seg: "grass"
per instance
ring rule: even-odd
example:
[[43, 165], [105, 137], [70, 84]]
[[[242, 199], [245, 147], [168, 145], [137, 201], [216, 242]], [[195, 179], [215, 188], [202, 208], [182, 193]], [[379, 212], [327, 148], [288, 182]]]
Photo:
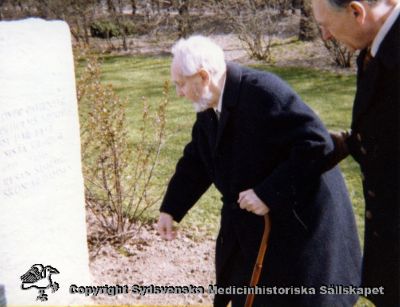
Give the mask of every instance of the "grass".
[[[281, 68], [255, 64], [255, 68], [272, 72], [280, 76], [289, 83], [308, 105], [310, 105], [321, 118], [329, 129], [334, 130], [348, 129], [351, 121], [351, 111], [355, 90], [355, 75], [345, 76], [304, 68]], [[128, 117], [133, 136], [135, 132], [135, 122], [141, 114], [141, 97], [145, 96], [154, 107], [161, 100], [163, 82], [170, 79], [169, 74], [170, 57], [118, 56], [105, 56], [102, 61], [103, 82], [112, 83], [115, 90], [120, 96], [128, 99], [129, 103]], [[169, 178], [173, 173], [177, 161], [181, 155], [184, 146], [190, 139], [192, 125], [195, 119], [195, 114], [190, 103], [187, 101], [176, 97], [175, 90], [171, 87], [170, 103], [167, 109], [167, 139], [162, 152], [160, 164], [157, 175], [161, 179]], [[196, 233], [216, 235], [219, 226], [220, 194], [212, 187], [193, 208], [181, 223], [180, 228], [188, 229], [196, 238]], [[352, 158], [348, 158], [339, 165], [343, 172], [354, 208], [361, 242], [363, 242], [364, 222], [364, 206], [359, 167]], [[359, 300], [357, 307], [372, 306], [364, 299]], [[155, 222], [157, 216], [158, 208], [154, 208], [150, 214]]]

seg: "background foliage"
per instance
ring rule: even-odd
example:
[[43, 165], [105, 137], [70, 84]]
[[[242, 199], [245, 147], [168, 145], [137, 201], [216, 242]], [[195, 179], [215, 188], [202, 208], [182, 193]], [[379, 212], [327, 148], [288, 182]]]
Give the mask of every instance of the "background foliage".
[[[27, 17], [39, 17], [47, 19], [62, 19], [69, 23], [75, 42], [99, 47], [104, 50], [122, 50], [126, 52], [132, 47], [129, 42], [130, 38], [145, 35], [155, 36], [160, 44], [168, 37], [174, 40], [180, 37], [185, 37], [193, 33], [205, 34], [227, 32], [234, 33], [242, 42], [243, 48], [247, 50], [251, 58], [268, 62], [272, 60], [270, 54], [271, 45], [276, 37], [287, 31], [289, 26], [285, 19], [298, 18], [296, 37], [301, 41], [316, 40], [319, 36], [313, 17], [309, 0], [215, 0], [211, 1], [199, 0], [0, 0], [0, 20], [9, 20]], [[352, 53], [347, 52], [338, 42], [325, 44], [331, 55], [333, 64], [348, 68], [351, 64]], [[104, 40], [105, 44], [99, 43], [98, 39]]]

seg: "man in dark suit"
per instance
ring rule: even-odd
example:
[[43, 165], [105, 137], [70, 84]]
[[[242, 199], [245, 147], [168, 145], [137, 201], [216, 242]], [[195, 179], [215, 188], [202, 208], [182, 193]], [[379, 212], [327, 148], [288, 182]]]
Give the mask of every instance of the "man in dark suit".
[[244, 305], [245, 295], [229, 295], [233, 287], [248, 286], [262, 236], [264, 225], [263, 215], [269, 214], [272, 221], [270, 240], [259, 285], [271, 288], [265, 295], [256, 295], [254, 306], [352, 306], [357, 299], [357, 295], [326, 295], [320, 285], [347, 285], [358, 286], [360, 281], [361, 253], [352, 208], [342, 176], [337, 168], [321, 174], [322, 162], [333, 147], [330, 137], [320, 120], [282, 80], [271, 74], [225, 63], [222, 49], [210, 40], [200, 35], [177, 41], [173, 48], [172, 78], [176, 85], [178, 94], [191, 100], [197, 112], [197, 118], [192, 131], [192, 140], [186, 146], [172, 178], [161, 206], [158, 229], [163, 238], [169, 240], [174, 238], [173, 221], [179, 222], [213, 182], [222, 195], [221, 223], [216, 248], [216, 284], [227, 292], [215, 295], [214, 306], [226, 306], [230, 300], [234, 307]]
[[400, 306], [400, 260], [399, 256], [400, 232], [400, 133], [400, 4], [398, 0], [365, 1], [337, 0], [313, 0], [314, 15], [321, 28], [323, 39], [335, 38], [354, 50], [361, 50], [358, 57], [357, 90], [353, 110], [351, 133], [332, 134], [336, 145], [332, 155], [331, 165], [335, 165], [350, 153], [360, 165], [361, 169], [365, 202], [365, 237], [362, 281], [365, 287], [384, 286], [384, 294], [369, 297], [376, 305], [385, 307]]

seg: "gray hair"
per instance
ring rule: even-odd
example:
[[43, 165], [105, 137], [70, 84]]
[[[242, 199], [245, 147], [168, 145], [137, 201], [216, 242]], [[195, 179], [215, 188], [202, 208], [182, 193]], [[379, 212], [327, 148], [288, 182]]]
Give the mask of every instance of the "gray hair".
[[225, 73], [226, 69], [226, 65], [223, 51], [221, 47], [208, 38], [200, 35], [196, 35], [185, 39], [183, 38], [174, 44], [171, 51], [173, 55], [173, 62], [179, 65], [181, 72], [184, 76], [189, 76], [195, 74], [201, 69], [207, 70], [211, 76], [213, 78], [217, 79]]
[[377, 2], [380, 0], [327, 0], [329, 4], [333, 7], [338, 9], [342, 9], [346, 7], [352, 2], [354, 1], [361, 2], [365, 2], [370, 3]]

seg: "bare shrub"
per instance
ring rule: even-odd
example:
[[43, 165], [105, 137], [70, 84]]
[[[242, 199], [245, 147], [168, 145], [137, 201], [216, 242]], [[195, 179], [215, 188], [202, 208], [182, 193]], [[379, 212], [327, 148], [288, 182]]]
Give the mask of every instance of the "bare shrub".
[[234, 1], [230, 0], [220, 0], [215, 5], [216, 11], [223, 15], [225, 22], [231, 27], [243, 44], [250, 57], [258, 60], [271, 61], [271, 48], [274, 36], [278, 36], [281, 30], [278, 22], [281, 17], [281, 8], [284, 0], [267, 1], [247, 0], [243, 1], [239, 0]]
[[100, 82], [100, 67], [96, 56], [86, 55], [86, 65], [77, 83], [77, 90], [81, 120], [81, 135], [83, 170], [85, 185], [86, 204], [97, 220], [100, 226], [101, 238], [96, 239], [101, 242], [112, 239], [116, 242], [122, 243], [129, 239], [137, 229], [147, 211], [160, 200], [163, 193], [164, 182], [155, 182], [155, 169], [158, 164], [160, 152], [165, 138], [166, 108], [168, 101], [169, 85], [165, 83], [163, 91], [163, 98], [154, 112], [150, 109], [148, 100], [143, 99], [142, 117], [137, 125], [141, 125], [134, 142], [129, 135], [126, 116], [126, 109], [127, 101], [120, 99], [110, 85], [105, 85]]
[[352, 59], [354, 54], [354, 52], [350, 51], [342, 44], [333, 38], [332, 40], [327, 41], [325, 40], [323, 41], [324, 45], [329, 52], [332, 57], [333, 60], [336, 65], [343, 68], [350, 68], [352, 63]]

